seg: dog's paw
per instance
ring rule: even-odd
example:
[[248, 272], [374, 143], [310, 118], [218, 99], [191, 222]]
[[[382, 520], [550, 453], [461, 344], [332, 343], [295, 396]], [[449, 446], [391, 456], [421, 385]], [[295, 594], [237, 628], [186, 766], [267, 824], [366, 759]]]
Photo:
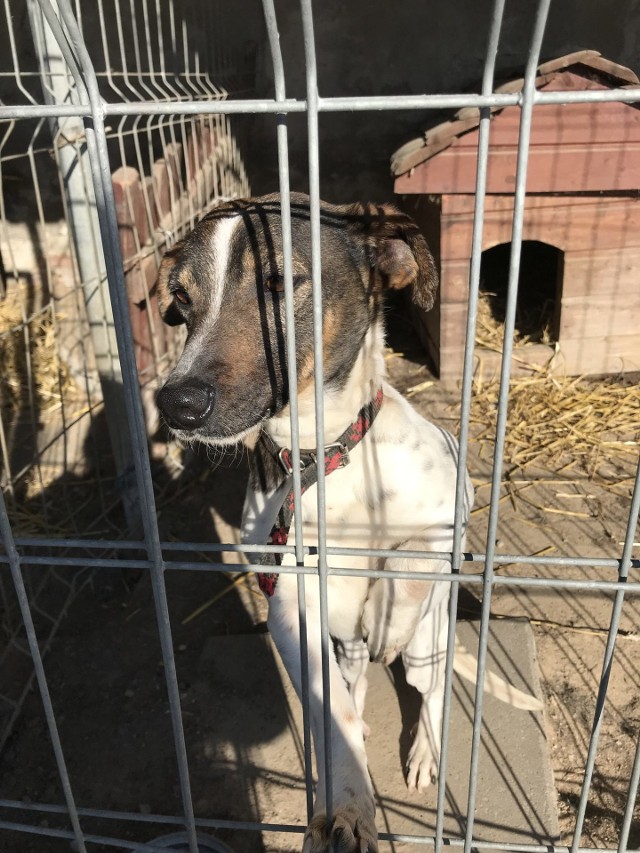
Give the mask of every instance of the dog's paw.
[[439, 758], [437, 751], [433, 748], [421, 726], [418, 726], [409, 754], [407, 762], [407, 786], [410, 791], [418, 791], [423, 794], [431, 784], [437, 784]]
[[339, 853], [378, 853], [377, 834], [374, 820], [355, 806], [338, 807], [330, 825], [325, 814], [318, 814], [314, 816], [305, 834], [303, 848], [303, 853], [328, 853], [332, 851]]

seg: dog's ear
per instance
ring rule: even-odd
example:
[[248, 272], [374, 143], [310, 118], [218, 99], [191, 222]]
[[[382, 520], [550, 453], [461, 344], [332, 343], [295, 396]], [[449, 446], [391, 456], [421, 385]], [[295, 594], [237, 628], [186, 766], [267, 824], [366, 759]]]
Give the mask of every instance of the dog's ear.
[[364, 237], [370, 266], [379, 276], [382, 282], [382, 288], [401, 289], [412, 284], [412, 297], [414, 302], [425, 310], [431, 309], [434, 303], [438, 285], [438, 275], [433, 257], [419, 228], [409, 216], [391, 204], [375, 205], [355, 205], [364, 227]]
[[169, 325], [173, 326], [181, 324], [185, 322], [183, 317], [176, 307], [173, 295], [169, 289], [169, 280], [171, 273], [177, 262], [181, 251], [183, 247], [183, 241], [180, 241], [171, 248], [166, 251], [159, 267], [155, 289], [157, 294], [159, 311], [163, 321]]

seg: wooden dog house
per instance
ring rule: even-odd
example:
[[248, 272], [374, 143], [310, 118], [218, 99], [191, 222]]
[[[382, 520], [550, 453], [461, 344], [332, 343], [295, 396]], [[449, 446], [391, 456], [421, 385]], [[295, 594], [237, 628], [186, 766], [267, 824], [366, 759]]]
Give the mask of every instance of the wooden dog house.
[[[514, 370], [526, 363], [547, 363], [555, 351], [553, 368], [570, 375], [640, 370], [640, 109], [620, 102], [541, 105], [533, 111], [523, 235], [523, 248], [519, 296], [535, 297], [542, 284], [534, 279], [541, 257], [535, 250], [546, 247], [556, 259], [548, 271], [554, 304], [550, 344], [534, 343], [517, 349]], [[403, 205], [424, 230], [441, 270], [440, 300], [432, 312], [421, 316], [421, 333], [443, 379], [461, 376], [467, 308], [479, 124], [478, 109], [461, 109], [452, 119], [429, 130], [424, 136], [402, 147], [392, 158], [396, 194], [403, 196]], [[492, 248], [503, 246], [507, 265], [512, 222], [520, 111], [518, 105], [492, 111], [483, 242], [483, 265]], [[609, 61], [594, 51], [583, 51], [540, 65], [536, 86], [543, 91], [565, 91], [635, 86], [640, 82], [632, 71]], [[480, 359], [493, 368], [500, 353], [477, 350]], [[508, 83], [496, 91], [520, 91], [523, 80]]]

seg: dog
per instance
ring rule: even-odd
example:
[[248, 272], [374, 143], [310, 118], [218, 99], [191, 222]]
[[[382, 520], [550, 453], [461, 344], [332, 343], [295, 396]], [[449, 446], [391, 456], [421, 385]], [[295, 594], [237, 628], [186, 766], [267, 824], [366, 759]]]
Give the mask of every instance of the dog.
[[[384, 569], [382, 577], [328, 576], [328, 624], [333, 643], [329, 663], [331, 705], [332, 819], [328, 819], [325, 798], [322, 669], [318, 578], [306, 577], [306, 589], [310, 715], [319, 776], [313, 818], [305, 834], [303, 851], [377, 851], [374, 796], [367, 766], [363, 715], [369, 659], [388, 663], [401, 654], [408, 682], [422, 694], [422, 708], [407, 762], [407, 787], [423, 791], [437, 778], [448, 623], [449, 583], [394, 577], [394, 572], [445, 574], [451, 570], [448, 559], [403, 557], [402, 551], [445, 552], [452, 551], [458, 444], [448, 432], [424, 419], [387, 381], [384, 357], [383, 299], [388, 291], [410, 288], [413, 301], [425, 311], [433, 307], [438, 281], [434, 260], [424, 238], [411, 218], [391, 205], [356, 204], [341, 206], [321, 203], [324, 395], [324, 452], [302, 450], [302, 528], [304, 545], [318, 545], [318, 515], [315, 464], [326, 467], [326, 537], [328, 545], [398, 551], [386, 559], [358, 555], [333, 558], [334, 565], [351, 569]], [[156, 398], [160, 413], [178, 438], [219, 447], [244, 442], [252, 448], [251, 471], [242, 522], [243, 541], [249, 544], [296, 542], [292, 519], [290, 402], [285, 342], [284, 269], [281, 199], [274, 195], [223, 203], [206, 215], [189, 235], [165, 254], [158, 273], [158, 304], [165, 323], [187, 325], [185, 351]], [[298, 418], [301, 449], [316, 447], [310, 213], [308, 196], [291, 194], [291, 216]], [[297, 578], [294, 573], [271, 573], [266, 565], [259, 582], [269, 599], [268, 628], [299, 696], [301, 687]], [[466, 529], [473, 502], [473, 488], [467, 475], [462, 523]], [[515, 704], [528, 699], [513, 688], [510, 695]], [[474, 663], [466, 661], [466, 674], [473, 677]], [[288, 553], [282, 565], [296, 562]]]

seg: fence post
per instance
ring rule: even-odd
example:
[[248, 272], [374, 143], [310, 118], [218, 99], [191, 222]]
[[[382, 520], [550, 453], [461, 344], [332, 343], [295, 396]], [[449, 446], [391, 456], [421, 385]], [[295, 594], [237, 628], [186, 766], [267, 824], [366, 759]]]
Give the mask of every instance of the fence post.
[[[84, 137], [84, 125], [81, 117], [51, 119], [52, 137], [64, 196], [67, 220], [75, 251], [104, 407], [104, 411], [117, 475], [117, 487], [122, 499], [126, 520], [131, 532], [140, 530], [141, 522], [136, 489], [131, 445], [125, 407], [122, 377], [95, 201]], [[78, 95], [69, 79], [69, 73], [57, 43], [38, 6], [30, 3], [30, 22], [37, 51], [44, 99], [47, 103], [61, 104], [70, 98], [75, 101]]]

